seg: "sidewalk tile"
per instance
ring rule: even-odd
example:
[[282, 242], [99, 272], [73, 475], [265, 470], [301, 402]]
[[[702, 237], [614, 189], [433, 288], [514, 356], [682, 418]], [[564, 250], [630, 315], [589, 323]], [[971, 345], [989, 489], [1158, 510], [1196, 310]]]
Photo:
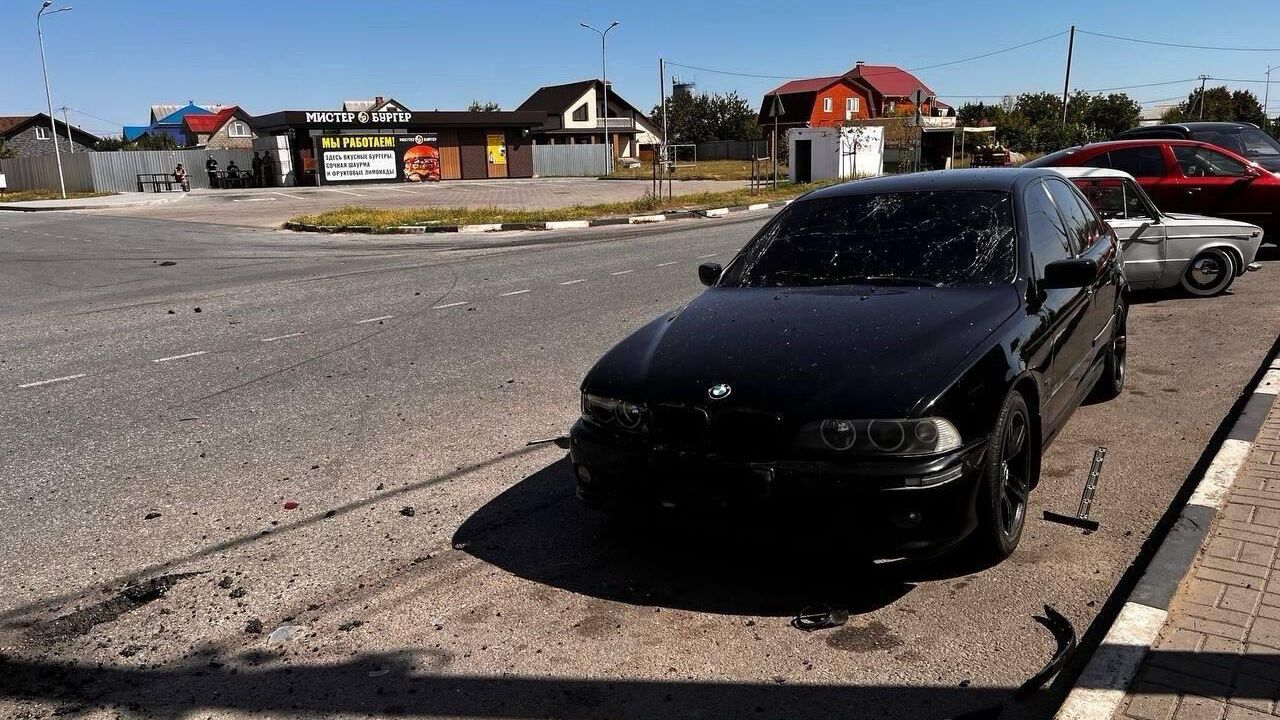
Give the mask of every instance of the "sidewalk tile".
[[1274, 720], [1273, 716], [1251, 709], [1232, 705], [1228, 705], [1226, 715], [1226, 720]]
[[1240, 551], [1236, 558], [1242, 562], [1266, 566], [1271, 566], [1276, 559], [1276, 549], [1264, 544], [1248, 542], [1241, 543]]
[[1200, 618], [1237, 627], [1243, 629], [1248, 626], [1250, 617], [1248, 613], [1217, 607], [1211, 607], [1192, 602], [1185, 602], [1178, 606], [1179, 610], [1195, 618]]
[[1206, 636], [1205, 640], [1198, 656], [1206, 662], [1228, 668], [1235, 669], [1239, 664], [1245, 649], [1245, 644], [1241, 641], [1215, 636]]
[[1124, 712], [1130, 717], [1140, 720], [1168, 720], [1172, 717], [1177, 704], [1178, 696], [1163, 689], [1140, 685], [1134, 689], [1127, 707]]
[[1185, 696], [1179, 704], [1174, 715], [1174, 720], [1222, 720], [1226, 711], [1226, 705], [1216, 700], [1194, 696]]
[[1261, 588], [1265, 583], [1259, 578], [1215, 569], [1202, 567], [1195, 573], [1197, 577], [1235, 586], [1251, 589]]
[[1247, 613], [1252, 613], [1259, 604], [1262, 595], [1261, 591], [1235, 587], [1226, 588], [1218, 603], [1221, 608]]
[[1269, 567], [1215, 557], [1207, 556], [1202, 558], [1201, 563], [1202, 567], [1215, 569], [1258, 578], [1264, 581], [1269, 573]]
[[1254, 622], [1248, 633], [1248, 639], [1252, 642], [1254, 642], [1272, 647], [1280, 647], [1280, 621], [1273, 620], [1265, 618], [1258, 618]]
[[1227, 587], [1220, 583], [1199, 578], [1193, 578], [1188, 587], [1186, 597], [1190, 601], [1204, 605], [1213, 606], [1217, 605], [1223, 596], [1223, 591]]

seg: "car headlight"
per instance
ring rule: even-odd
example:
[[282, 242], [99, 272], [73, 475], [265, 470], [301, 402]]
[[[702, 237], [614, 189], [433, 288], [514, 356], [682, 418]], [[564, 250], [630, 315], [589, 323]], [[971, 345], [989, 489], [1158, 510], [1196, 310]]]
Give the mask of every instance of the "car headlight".
[[921, 418], [917, 419], [828, 419], [807, 424], [801, 428], [796, 441], [801, 448], [830, 452], [875, 455], [926, 455], [951, 451], [962, 446], [961, 435], [953, 424], [942, 418]]
[[635, 432], [647, 430], [648, 411], [644, 405], [583, 393], [581, 402], [583, 418], [599, 425]]

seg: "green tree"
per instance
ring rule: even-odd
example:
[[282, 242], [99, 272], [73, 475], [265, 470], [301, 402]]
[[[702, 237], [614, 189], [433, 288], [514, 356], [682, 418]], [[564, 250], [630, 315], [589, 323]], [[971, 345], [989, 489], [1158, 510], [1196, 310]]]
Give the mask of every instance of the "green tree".
[[118, 137], [105, 137], [98, 141], [94, 149], [98, 151], [119, 151], [125, 149], [128, 144], [122, 135]]
[[493, 112], [501, 110], [500, 104], [493, 101], [482, 102], [477, 99], [470, 102], [468, 109], [469, 112]]
[[1266, 113], [1258, 97], [1249, 90], [1236, 90], [1231, 93], [1231, 100], [1233, 111], [1233, 120], [1252, 123], [1261, 127], [1265, 125], [1267, 121]]
[[173, 150], [181, 148], [176, 140], [170, 135], [162, 132], [158, 132], [153, 134], [149, 133], [142, 136], [136, 140], [123, 146], [122, 149], [127, 150]]
[[1203, 92], [1198, 88], [1194, 89], [1184, 102], [1164, 113], [1163, 118], [1166, 122], [1179, 122], [1200, 120], [1211, 121], [1229, 121], [1234, 119], [1235, 110], [1230, 91], [1224, 86], [1206, 88]]
[[[723, 94], [695, 94], [683, 92], [674, 94], [667, 99], [667, 116], [668, 140], [673, 143], [696, 143], [717, 140], [754, 140], [761, 136], [755, 108], [735, 92]], [[660, 122], [663, 107], [659, 105], [652, 110], [651, 118]]]

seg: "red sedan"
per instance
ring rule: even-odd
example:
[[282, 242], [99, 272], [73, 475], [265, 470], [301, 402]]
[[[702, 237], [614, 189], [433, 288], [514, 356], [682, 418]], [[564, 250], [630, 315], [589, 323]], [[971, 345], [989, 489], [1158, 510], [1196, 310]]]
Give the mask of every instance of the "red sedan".
[[1041, 157], [1026, 164], [1033, 167], [1084, 166], [1121, 170], [1132, 175], [1163, 210], [1213, 216], [1246, 222], [1264, 227], [1266, 241], [1280, 240], [1280, 177], [1225, 148], [1197, 141], [1168, 139], [1146, 139], [1095, 143], [1066, 149]]

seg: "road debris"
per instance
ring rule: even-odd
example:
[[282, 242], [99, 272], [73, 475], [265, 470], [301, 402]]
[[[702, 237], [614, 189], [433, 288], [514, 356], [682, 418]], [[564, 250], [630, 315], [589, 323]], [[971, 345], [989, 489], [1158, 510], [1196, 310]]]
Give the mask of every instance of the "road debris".
[[161, 517], [161, 513], [153, 511], [146, 514], [143, 519], [146, 520], [151, 520], [156, 519]]
[[1068, 619], [1046, 603], [1043, 616], [1033, 616], [1034, 620], [1042, 625], [1052, 633], [1057, 647], [1052, 657], [1041, 670], [1026, 681], [1014, 692], [1015, 700], [1023, 700], [1037, 690], [1060, 671], [1077, 645], [1077, 638], [1073, 627]]
[[526, 446], [532, 446], [546, 444], [553, 444], [562, 449], [569, 449], [569, 438], [566, 436], [558, 436], [556, 437], [532, 440], [526, 442]]
[[348, 632], [357, 628], [365, 624], [360, 620], [350, 620], [338, 626], [338, 630], [345, 632]]
[[300, 504], [297, 500], [285, 500], [283, 503], [283, 509], [290, 510], [298, 508]]
[[1046, 520], [1079, 528], [1087, 535], [1099, 529], [1100, 525], [1098, 521], [1090, 519], [1090, 513], [1092, 509], [1094, 497], [1099, 483], [1101, 469], [1106, 453], [1106, 448], [1100, 446], [1095, 450], [1089, 472], [1084, 486], [1076, 515], [1073, 517], [1045, 510], [1042, 517]]
[[259, 635], [263, 632], [263, 625], [262, 621], [256, 618], [252, 618], [246, 622], [244, 630], [245, 633]]
[[[174, 261], [167, 260], [161, 262], [155, 263], [160, 267], [168, 267], [175, 266], [177, 263]], [[157, 261], [152, 261], [155, 262]]]
[[269, 634], [267, 639], [268, 645], [280, 645], [302, 635], [303, 627], [292, 625], [283, 625], [278, 627]]
[[413, 506], [404, 506], [399, 511], [401, 515], [408, 517], [415, 517], [416, 512]]
[[791, 621], [791, 625], [795, 628], [805, 632], [812, 632], [818, 630], [842, 626], [848, 621], [848, 611], [824, 606], [817, 606], [806, 608]]

